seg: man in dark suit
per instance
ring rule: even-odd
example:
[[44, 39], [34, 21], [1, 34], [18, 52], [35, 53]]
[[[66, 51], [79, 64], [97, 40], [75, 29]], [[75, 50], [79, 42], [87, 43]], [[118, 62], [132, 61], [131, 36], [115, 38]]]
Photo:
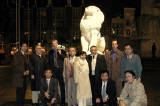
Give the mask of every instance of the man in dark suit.
[[109, 75], [108, 71], [103, 71], [101, 75], [101, 79], [100, 83], [98, 80], [96, 83], [95, 89], [96, 105], [99, 106], [104, 106], [102, 105], [111, 106], [117, 106], [116, 90], [115, 83], [113, 80], [109, 79]]
[[24, 101], [26, 89], [26, 76], [29, 75], [28, 65], [26, 53], [27, 51], [27, 45], [26, 43], [22, 43], [21, 46], [20, 52], [19, 50], [14, 56], [13, 59], [13, 65], [12, 63], [13, 67], [12, 66], [13, 70], [13, 84], [16, 88], [16, 98], [17, 106], [24, 106]]
[[42, 77], [44, 77], [44, 72], [47, 68], [47, 61], [46, 57], [42, 54], [42, 49], [41, 45], [36, 45], [35, 49], [35, 53], [33, 53], [30, 57], [30, 64], [29, 62], [30, 70], [31, 82], [32, 98], [32, 103], [36, 105], [37, 106], [38, 106], [38, 99], [40, 91], [40, 82]]
[[58, 81], [54, 78], [52, 78], [52, 70], [48, 69], [45, 71], [45, 78], [42, 78], [41, 81], [40, 93], [40, 97], [42, 104], [42, 106], [47, 106], [48, 103], [53, 104], [55, 106], [57, 101], [58, 87]]
[[90, 49], [91, 54], [89, 55], [88, 55], [87, 59], [89, 67], [89, 74], [91, 86], [92, 94], [92, 101], [94, 106], [95, 104], [95, 91], [94, 93], [95, 89], [94, 91], [95, 82], [99, 80], [100, 80], [101, 76], [101, 72], [104, 70], [107, 70], [107, 67], [104, 55], [101, 55], [97, 53], [97, 48], [96, 46], [92, 46]]
[[59, 48], [58, 47], [58, 41], [56, 40], [52, 40], [52, 50], [49, 51], [48, 58], [49, 68], [52, 69], [53, 73], [53, 77], [55, 77], [59, 82], [61, 93], [61, 105], [64, 106], [65, 104], [65, 89], [63, 77], [63, 66], [65, 55], [66, 57], [65, 51]]

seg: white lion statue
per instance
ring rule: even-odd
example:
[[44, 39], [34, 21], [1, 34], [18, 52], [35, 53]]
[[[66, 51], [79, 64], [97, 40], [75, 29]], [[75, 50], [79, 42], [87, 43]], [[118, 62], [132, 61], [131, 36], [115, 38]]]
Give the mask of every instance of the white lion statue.
[[86, 54], [90, 54], [90, 47], [93, 46], [97, 46], [98, 53], [102, 53], [104, 51], [105, 47], [105, 41], [104, 37], [101, 37], [101, 35], [100, 30], [102, 25], [104, 21], [104, 15], [100, 9], [98, 7], [94, 6], [89, 6], [85, 8], [85, 11], [80, 23], [81, 36], [81, 40], [82, 50], [86, 52], [88, 53]]

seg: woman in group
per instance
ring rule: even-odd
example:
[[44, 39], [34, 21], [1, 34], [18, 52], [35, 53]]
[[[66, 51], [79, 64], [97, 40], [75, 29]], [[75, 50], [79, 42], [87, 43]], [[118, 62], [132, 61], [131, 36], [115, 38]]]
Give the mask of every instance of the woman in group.
[[88, 64], [86, 58], [86, 52], [82, 52], [84, 51], [80, 52], [80, 56], [78, 60], [75, 62], [74, 67], [74, 75], [75, 73], [74, 78], [75, 82], [77, 85], [77, 94], [78, 106], [83, 106], [90, 105], [92, 102], [92, 98], [91, 89], [89, 77], [89, 69]]
[[120, 97], [120, 106], [147, 106], [147, 96], [146, 96], [143, 84], [137, 79], [136, 80], [136, 76], [134, 72], [132, 71], [126, 71], [125, 74], [126, 78], [126, 82], [124, 88], [122, 90]]

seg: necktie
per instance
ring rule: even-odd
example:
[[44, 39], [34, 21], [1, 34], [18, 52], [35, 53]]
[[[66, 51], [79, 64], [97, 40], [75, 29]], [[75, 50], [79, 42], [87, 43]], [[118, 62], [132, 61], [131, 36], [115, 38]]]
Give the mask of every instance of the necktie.
[[57, 50], [54, 50], [54, 66], [57, 67]]
[[115, 63], [116, 62], [116, 58], [117, 52], [115, 51], [114, 50], [112, 55], [113, 57], [113, 62]]
[[103, 99], [106, 95], [106, 91], [105, 84], [104, 82], [102, 89], [102, 92], [101, 93]]
[[93, 54], [92, 59], [93, 60], [95, 56]]
[[95, 70], [96, 64], [96, 60], [94, 55], [92, 55], [91, 68], [92, 66], [92, 75], [95, 75]]
[[73, 66], [71, 62], [70, 64], [70, 77], [74, 76], [73, 75]]

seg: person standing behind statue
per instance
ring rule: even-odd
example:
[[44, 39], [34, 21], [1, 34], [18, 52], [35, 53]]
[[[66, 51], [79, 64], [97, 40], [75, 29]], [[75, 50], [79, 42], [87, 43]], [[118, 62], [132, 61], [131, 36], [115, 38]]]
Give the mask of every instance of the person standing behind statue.
[[105, 56], [108, 68], [107, 66], [107, 68], [108, 72], [109, 70], [110, 78], [115, 81], [116, 85], [117, 93], [117, 98], [118, 96], [119, 98], [122, 87], [121, 71], [121, 60], [123, 56], [123, 52], [118, 49], [118, 41], [116, 40], [112, 40], [112, 49], [111, 51], [107, 51], [105, 52]]
[[22, 43], [21, 46], [20, 52], [19, 50], [14, 56], [13, 59], [13, 83], [16, 88], [16, 102], [17, 106], [24, 106], [25, 97], [26, 89], [26, 76], [28, 76], [29, 75], [28, 64], [26, 53], [28, 48], [27, 45], [27, 43]]
[[59, 82], [61, 93], [61, 106], [64, 106], [65, 104], [65, 87], [63, 77], [63, 67], [64, 59], [66, 55], [65, 51], [60, 49], [59, 47], [58, 49], [58, 41], [56, 40], [52, 40], [52, 50], [49, 51], [48, 58], [48, 64], [50, 69], [52, 69], [53, 73], [53, 77], [55, 77]]
[[128, 70], [133, 70], [134, 74], [135, 72], [136, 78], [137, 79], [140, 81], [141, 79], [142, 70], [142, 66], [140, 57], [136, 54], [134, 54], [132, 45], [128, 43], [128, 44], [125, 45], [124, 50], [125, 54], [122, 58], [121, 65], [121, 77], [124, 83], [125, 81], [125, 71]]
[[29, 65], [30, 67], [31, 83], [32, 97], [32, 101], [33, 105], [39, 106], [38, 104], [38, 100], [40, 92], [40, 82], [42, 78], [43, 76], [44, 78], [44, 72], [47, 68], [47, 60], [45, 56], [43, 55], [42, 54], [42, 49], [41, 45], [36, 45], [35, 49], [35, 53], [33, 53], [30, 57], [30, 61]]
[[78, 59], [79, 58], [75, 56], [76, 54], [76, 48], [74, 47], [69, 47], [69, 57], [65, 58], [64, 60], [63, 75], [65, 84], [66, 92], [65, 90], [66, 96], [65, 94], [66, 98], [66, 103], [68, 103], [68, 106], [76, 106], [77, 102], [76, 95], [76, 85], [74, 81], [74, 64]]
[[107, 70], [107, 66], [104, 55], [101, 55], [97, 53], [97, 48], [96, 46], [92, 46], [90, 49], [91, 54], [89, 55], [88, 55], [87, 59], [89, 67], [89, 74], [91, 86], [92, 92], [92, 99], [93, 105], [96, 105], [95, 100], [96, 102], [95, 93], [94, 86], [95, 88], [95, 82], [101, 79], [101, 73], [103, 70]]

